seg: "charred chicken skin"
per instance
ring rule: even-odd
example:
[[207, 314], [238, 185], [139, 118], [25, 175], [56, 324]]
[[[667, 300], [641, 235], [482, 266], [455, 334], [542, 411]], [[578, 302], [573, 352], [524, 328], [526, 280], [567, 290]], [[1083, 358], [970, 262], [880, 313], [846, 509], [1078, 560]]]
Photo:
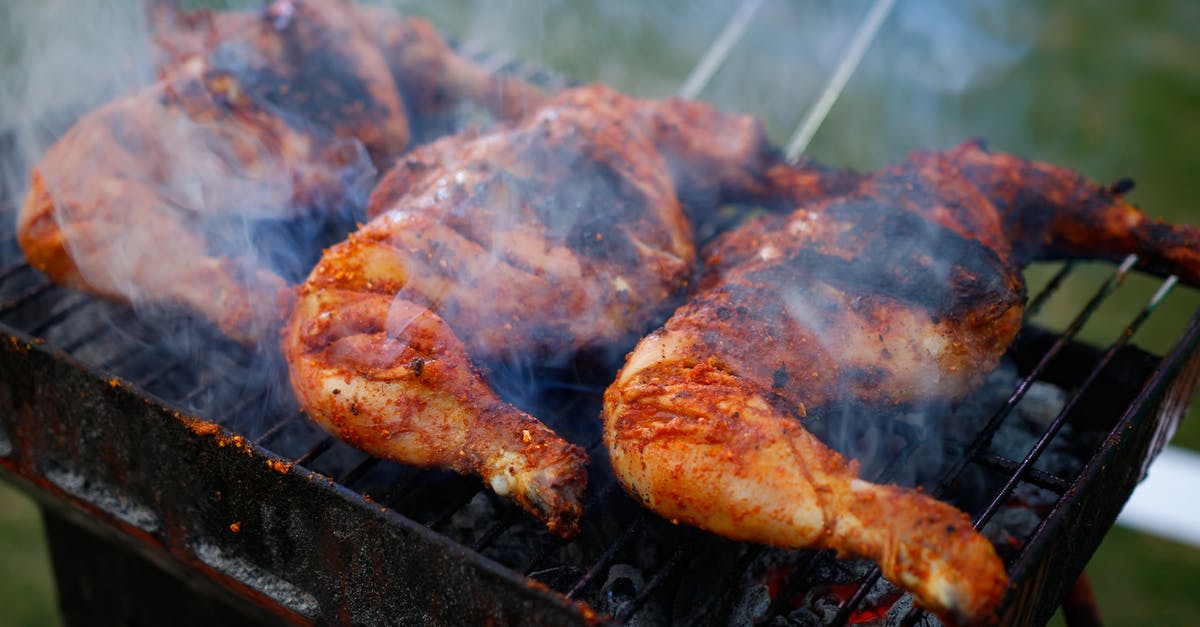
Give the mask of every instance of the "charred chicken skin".
[[[515, 119], [538, 104], [544, 96], [537, 88], [512, 76], [493, 75], [454, 52], [428, 21], [407, 17], [387, 8], [338, 0], [273, 0], [261, 11], [180, 11], [175, 0], [147, 0], [154, 37], [160, 53], [160, 73], [165, 73], [195, 57], [207, 57], [221, 48], [243, 47], [285, 59], [305, 59], [303, 64], [287, 61], [295, 67], [287, 78], [307, 84], [317, 84], [328, 93], [340, 93], [355, 84], [340, 77], [336, 58], [328, 57], [329, 49], [356, 49], [362, 57], [379, 55], [408, 113], [419, 115], [435, 114], [465, 101], [479, 102], [500, 119]], [[317, 12], [327, 25], [336, 26], [319, 31], [313, 29], [282, 41], [276, 33], [305, 26]], [[316, 93], [301, 99], [309, 114], [321, 114], [323, 104]], [[345, 127], [356, 137], [362, 138], [362, 126], [350, 120]], [[323, 113], [330, 118], [346, 116], [344, 109], [328, 109]], [[393, 124], [408, 124], [404, 117], [387, 120]], [[407, 143], [407, 125], [401, 143], [399, 150]], [[387, 170], [391, 162], [381, 162], [381, 170]], [[396, 149], [385, 155], [395, 156]]]
[[794, 548], [819, 547], [878, 561], [884, 574], [950, 623], [988, 623], [1008, 584], [1005, 569], [990, 543], [974, 531], [968, 515], [919, 491], [860, 480], [857, 466], [816, 438], [804, 424], [847, 398], [864, 411], [888, 411], [914, 402], [958, 398], [971, 391], [995, 365], [1019, 329], [1025, 298], [1021, 267], [1037, 256], [1111, 257], [1137, 251], [1149, 265], [1175, 272], [1194, 283], [1200, 278], [1198, 230], [1154, 223], [1121, 199], [1121, 195], [1063, 169], [986, 150], [972, 142], [947, 152], [917, 152], [902, 163], [859, 179], [846, 194], [822, 197], [811, 192], [827, 175], [808, 168], [772, 171], [777, 201], [791, 204], [793, 211], [760, 217], [718, 238], [703, 256], [708, 270], [695, 295], [660, 329], [640, 341], [604, 397], [605, 441], [619, 480], [642, 504], [664, 516], [737, 539]]
[[291, 298], [285, 280], [255, 251], [255, 233], [265, 224], [302, 220], [317, 222], [346, 205], [362, 205], [376, 177], [409, 143], [407, 108], [445, 106], [457, 96], [480, 98], [502, 114], [515, 114], [542, 96], [535, 89], [492, 79], [451, 52], [424, 22], [408, 22], [380, 9], [359, 7], [335, 0], [270, 3], [262, 12], [182, 13], [172, 3], [154, 2], [150, 12], [162, 54], [159, 81], [84, 116], [49, 149], [32, 172], [31, 188], [18, 220], [18, 239], [30, 263], [58, 282], [131, 303], [172, 303], [198, 312], [235, 340], [248, 344], [274, 338]]
[[[284, 328], [282, 345], [294, 391], [307, 414], [338, 437], [377, 456], [481, 476], [496, 493], [511, 497], [562, 536], [576, 533], [586, 475], [584, 451], [558, 437], [534, 417], [501, 400], [488, 383], [485, 366], [514, 358], [549, 364], [586, 349], [632, 343], [684, 287], [696, 257], [689, 215], [702, 218], [705, 207], [681, 205], [680, 196], [713, 200], [740, 193], [755, 194], [753, 172], [778, 158], [752, 118], [723, 115], [704, 105], [679, 101], [636, 101], [599, 85], [560, 93], [517, 123], [475, 136], [452, 136], [418, 148], [399, 162], [374, 192], [367, 208], [373, 219], [343, 242], [329, 249], [299, 291], [294, 311]], [[722, 137], [722, 142], [693, 142], [696, 136]], [[711, 179], [699, 180], [686, 173], [703, 170]]]

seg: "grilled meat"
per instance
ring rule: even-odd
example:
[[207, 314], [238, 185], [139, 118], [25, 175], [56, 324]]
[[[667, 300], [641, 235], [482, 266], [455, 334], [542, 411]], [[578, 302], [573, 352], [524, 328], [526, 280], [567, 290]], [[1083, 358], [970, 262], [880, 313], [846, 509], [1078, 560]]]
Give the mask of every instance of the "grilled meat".
[[227, 335], [245, 344], [274, 339], [291, 294], [266, 253], [255, 249], [258, 238], [274, 236], [282, 224], [304, 222], [314, 233], [347, 207], [362, 206], [379, 169], [386, 168], [407, 145], [410, 133], [404, 105], [443, 107], [459, 96], [482, 99], [502, 114], [514, 114], [541, 97], [536, 89], [493, 79], [452, 53], [425, 22], [409, 22], [381, 9], [354, 6], [335, 0], [311, 0], [304, 2], [274, 2], [260, 12], [182, 13], [171, 3], [155, 2], [151, 11], [162, 53], [160, 81], [85, 115], [47, 151], [32, 173], [31, 189], [19, 217], [18, 239], [30, 262], [55, 281], [125, 302], [181, 304], [213, 322]]
[[824, 444], [805, 428], [806, 419], [847, 415], [842, 401], [851, 400], [859, 411], [892, 411], [907, 404], [966, 395], [992, 370], [1019, 329], [1025, 298], [1021, 266], [1039, 255], [1105, 257], [1133, 252], [1194, 282], [1199, 278], [1197, 230], [1152, 223], [1113, 193], [1067, 170], [988, 151], [971, 142], [948, 152], [916, 152], [903, 163], [861, 178], [847, 194], [814, 197], [812, 186], [842, 185], [854, 175], [801, 168], [791, 175], [775, 170], [776, 202], [797, 198], [790, 213], [764, 216], [722, 236], [703, 254], [708, 270], [693, 298], [635, 348], [604, 399], [605, 440], [618, 478], [638, 500], [665, 517], [693, 524], [732, 538], [788, 547], [821, 547], [876, 560], [888, 578], [912, 591], [921, 604], [952, 622], [986, 622], [1007, 588], [1004, 566], [964, 513], [914, 490], [860, 480], [858, 466]]
[[[395, 83], [383, 52], [359, 25], [346, 2], [339, 0], [274, 1], [258, 11], [218, 13], [202, 10], [192, 13], [181, 12], [172, 0], [158, 0], [149, 10], [155, 40], [160, 51], [159, 72], [168, 79], [180, 68], [200, 60], [207, 65], [206, 72], [233, 76], [249, 102], [297, 127], [318, 127], [336, 136], [360, 140], [379, 167], [384, 167], [407, 146], [410, 132], [402, 95]], [[190, 112], [193, 119], [215, 112], [204, 109]]]
[[[560, 363], [580, 350], [628, 345], [661, 314], [687, 281], [696, 255], [688, 215], [702, 219], [723, 196], [758, 193], [753, 172], [778, 159], [755, 120], [723, 115], [704, 105], [679, 101], [636, 101], [599, 85], [564, 91], [518, 123], [476, 136], [453, 136], [421, 147], [400, 161], [375, 190], [367, 208], [373, 219], [342, 243], [329, 249], [300, 290], [282, 344], [294, 391], [308, 414], [335, 435], [377, 456], [480, 475], [497, 493], [509, 495], [563, 536], [576, 531], [585, 476], [583, 451], [561, 440], [531, 416], [500, 400], [487, 382], [487, 364], [515, 359], [541, 364]], [[679, 195], [711, 202], [682, 209]], [[723, 141], [704, 143], [694, 137], [721, 137]], [[712, 179], [693, 178], [698, 170]]]
[[[211, 72], [201, 59], [169, 78], [87, 114], [52, 145], [32, 173], [31, 187], [18, 219], [18, 240], [30, 263], [56, 282], [130, 303], [170, 303], [186, 307], [217, 324], [224, 334], [251, 345], [277, 327], [286, 305], [285, 280], [254, 256], [257, 252], [248, 237], [261, 221], [300, 219], [308, 207], [336, 207], [366, 194], [375, 171], [359, 143], [341, 140], [317, 128], [295, 128], [248, 97], [238, 77]], [[225, 249], [209, 239], [222, 231], [233, 241]]]
[[495, 118], [514, 120], [536, 107], [545, 97], [539, 89], [515, 77], [492, 74], [452, 51], [430, 23], [424, 20], [401, 16], [396, 12], [380, 7], [353, 4], [351, 14], [359, 26], [381, 51], [411, 113], [419, 116], [441, 113], [464, 101], [476, 102], [487, 108]]
[[[175, 0], [148, 0], [150, 19], [160, 53], [159, 68], [163, 74], [193, 58], [218, 55], [263, 55], [270, 61], [262, 64], [269, 69], [294, 68], [283, 77], [290, 84], [312, 85], [311, 93], [292, 98], [293, 105], [305, 108], [304, 114], [351, 119], [329, 120], [338, 123], [371, 148], [375, 145], [363, 134], [362, 114], [366, 111], [322, 110], [322, 98], [354, 89], [371, 90], [375, 85], [347, 80], [331, 51], [354, 51], [362, 58], [379, 56], [409, 114], [419, 116], [441, 113], [465, 101], [479, 102], [500, 119], [516, 119], [543, 99], [541, 90], [512, 76], [492, 75], [454, 52], [428, 21], [404, 16], [387, 8], [338, 0], [274, 0], [261, 11], [180, 11]], [[402, 132], [390, 134], [389, 139], [402, 139], [397, 150], [370, 152], [390, 158], [378, 162], [382, 171], [391, 166], [390, 160], [407, 142], [407, 119], [387, 119], [388, 124], [406, 124]], [[284, 109], [289, 106], [282, 93], [274, 95]], [[371, 77], [379, 76], [374, 58]], [[279, 38], [280, 31], [290, 33], [287, 38]], [[263, 89], [275, 86], [264, 81]]]

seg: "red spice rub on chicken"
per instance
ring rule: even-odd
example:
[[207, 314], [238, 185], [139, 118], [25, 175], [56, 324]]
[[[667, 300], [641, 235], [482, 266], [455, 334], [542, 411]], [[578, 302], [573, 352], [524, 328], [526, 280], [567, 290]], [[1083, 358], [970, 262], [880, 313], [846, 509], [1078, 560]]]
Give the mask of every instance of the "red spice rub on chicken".
[[342, 208], [363, 202], [376, 176], [409, 146], [409, 110], [421, 113], [445, 108], [462, 98], [476, 99], [503, 116], [518, 115], [543, 97], [538, 90], [515, 80], [494, 78], [452, 52], [426, 22], [406, 20], [389, 11], [336, 0], [279, 1], [257, 11], [214, 13], [204, 10], [185, 14], [170, 2], [151, 2], [151, 20], [161, 53], [159, 81], [86, 114], [51, 147], [32, 171], [31, 188], [18, 220], [18, 239], [31, 264], [57, 282], [131, 303], [170, 303], [198, 312], [235, 340], [248, 344], [273, 339], [291, 298], [283, 279], [265, 259], [274, 253], [257, 250], [256, 235], [284, 221], [320, 224]]
[[696, 294], [661, 329], [642, 339], [605, 395], [605, 438], [618, 479], [636, 498], [657, 513], [737, 539], [782, 546], [827, 548], [877, 561], [886, 577], [910, 590], [922, 605], [951, 623], [988, 623], [1008, 584], [1005, 569], [990, 543], [974, 531], [967, 515], [916, 490], [860, 480], [857, 465], [828, 447], [805, 428], [806, 420], [839, 407], [837, 416], [852, 415], [842, 403], [850, 400], [859, 411], [893, 411], [900, 405], [967, 395], [997, 363], [1019, 329], [1026, 297], [1021, 267], [1041, 256], [1114, 257], [1137, 251], [1147, 265], [1174, 272], [1195, 284], [1200, 278], [1200, 240], [1194, 227], [1155, 224], [1122, 200], [1117, 190], [1105, 189], [1068, 170], [992, 152], [970, 142], [948, 152], [920, 151], [899, 164], [862, 177], [842, 195], [813, 194], [813, 187], [830, 185], [818, 171], [773, 172], [778, 203], [793, 199], [791, 212], [757, 218], [719, 238], [704, 254], [707, 270]]
[[[328, 430], [372, 454], [414, 464], [445, 467], [481, 476], [498, 494], [509, 495], [563, 536], [576, 532], [585, 477], [583, 451], [562, 441], [533, 417], [500, 400], [487, 382], [485, 366], [515, 358], [535, 363], [560, 362], [579, 351], [632, 344], [686, 286], [696, 256], [688, 214], [699, 219], [724, 197], [757, 193], [763, 169], [778, 158], [752, 118], [724, 115], [705, 105], [680, 101], [639, 101], [598, 85], [560, 93], [519, 122], [480, 135], [449, 137], [414, 150], [387, 175], [369, 201], [370, 222], [327, 252], [299, 291], [295, 311], [286, 324], [282, 343], [293, 387], [305, 411]], [[696, 137], [717, 137], [720, 141], [698, 142]]]

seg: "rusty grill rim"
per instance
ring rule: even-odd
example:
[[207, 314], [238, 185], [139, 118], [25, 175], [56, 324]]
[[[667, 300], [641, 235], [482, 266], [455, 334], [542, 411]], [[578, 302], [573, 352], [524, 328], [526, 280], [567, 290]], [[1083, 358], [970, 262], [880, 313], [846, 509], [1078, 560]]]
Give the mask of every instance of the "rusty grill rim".
[[[510, 590], [534, 595], [551, 606], [583, 618], [592, 614], [589, 609], [529, 578], [388, 507], [373, 506], [369, 498], [321, 473], [292, 462], [266, 447], [242, 444], [243, 437], [211, 419], [183, 414], [133, 383], [100, 371], [50, 345], [0, 321], [0, 373], [11, 374], [9, 368], [33, 365], [32, 369], [70, 370], [78, 375], [69, 381], [84, 386], [83, 398], [100, 395], [109, 406], [136, 406], [135, 417], [173, 424], [175, 432], [218, 455], [224, 455], [227, 468], [239, 457], [248, 457], [260, 470], [258, 477], [284, 476], [344, 505], [353, 514], [382, 518], [390, 526], [453, 559], [469, 559], [462, 564], [506, 583]], [[22, 456], [23, 442], [3, 429], [4, 421], [0, 419], [0, 437], [14, 440], [13, 451], [0, 456], [0, 475], [40, 503], [69, 516], [73, 521], [122, 541], [144, 553], [173, 559], [175, 565], [197, 570], [222, 587], [278, 616], [281, 609], [297, 618], [309, 620], [317, 617], [312, 611], [276, 600], [237, 577], [205, 563], [179, 538], [164, 538], [162, 529], [148, 529], [115, 516], [109, 503], [87, 498], [88, 493], [72, 493], [45, 476], [45, 465], [58, 463], [44, 455]], [[0, 386], [38, 388], [34, 380], [18, 376], [0, 378]], [[35, 453], [47, 453], [50, 447], [38, 449]]]

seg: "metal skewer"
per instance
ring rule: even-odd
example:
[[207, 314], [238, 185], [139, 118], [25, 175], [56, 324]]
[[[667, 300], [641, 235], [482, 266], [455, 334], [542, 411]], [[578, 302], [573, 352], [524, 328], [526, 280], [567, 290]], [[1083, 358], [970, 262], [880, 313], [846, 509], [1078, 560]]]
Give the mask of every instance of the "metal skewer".
[[787, 144], [785, 154], [788, 161], [794, 164], [807, 148], [813, 137], [844, 89], [847, 82], [858, 66], [877, 34], [883, 22], [889, 14], [896, 0], [876, 0], [851, 40], [834, 70], [821, 94], [810, 109]]
[[[844, 51], [821, 94], [808, 111], [787, 144], [785, 152], [788, 161], [794, 163], [807, 148], [813, 137], [826, 118], [876, 37], [881, 27], [893, 8], [896, 0], [876, 0], [869, 10]], [[763, 0], [744, 0], [721, 33], [717, 36], [687, 78], [677, 94], [681, 97], [690, 99], [697, 97], [727, 58], [732, 49], [744, 36], [752, 19], [762, 5]]]
[[744, 36], [750, 22], [762, 4], [763, 0], [745, 0], [727, 24], [725, 28], [712, 43], [690, 74], [677, 94], [686, 99], [695, 99], [726, 59], [732, 49]]

